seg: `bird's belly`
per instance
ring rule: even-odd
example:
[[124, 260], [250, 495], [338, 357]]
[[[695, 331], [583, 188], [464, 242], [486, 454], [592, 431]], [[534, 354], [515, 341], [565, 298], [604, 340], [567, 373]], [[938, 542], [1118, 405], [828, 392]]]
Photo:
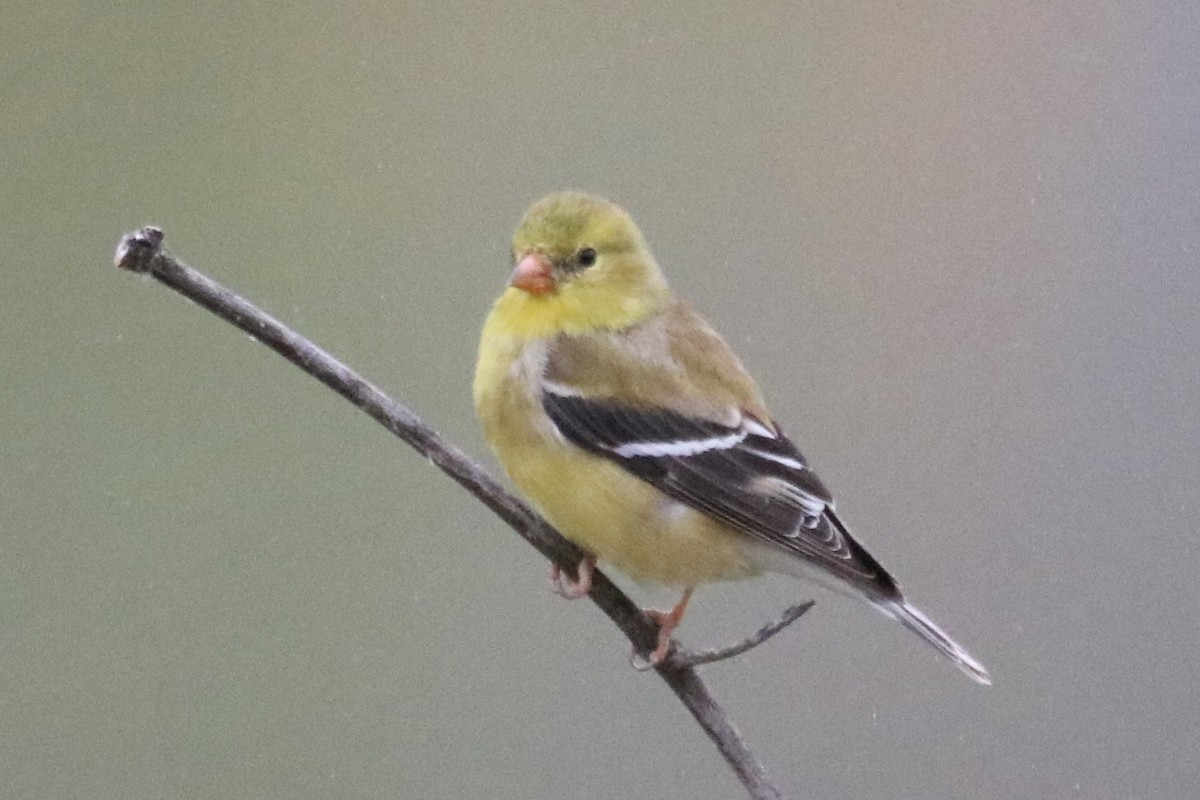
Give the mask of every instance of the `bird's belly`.
[[745, 535], [729, 529], [688, 506], [664, 495], [651, 485], [631, 475], [609, 461], [551, 444], [540, 458], [504, 459], [511, 477], [548, 520], [568, 539], [640, 582], [686, 587], [708, 582], [746, 577], [756, 574], [760, 570], [744, 550]]

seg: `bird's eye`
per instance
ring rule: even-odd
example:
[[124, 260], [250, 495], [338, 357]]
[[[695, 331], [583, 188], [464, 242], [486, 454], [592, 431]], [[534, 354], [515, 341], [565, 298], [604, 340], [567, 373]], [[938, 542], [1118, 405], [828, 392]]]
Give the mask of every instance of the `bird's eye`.
[[594, 265], [597, 259], [597, 253], [595, 249], [588, 247], [579, 251], [578, 260], [580, 265], [585, 268]]

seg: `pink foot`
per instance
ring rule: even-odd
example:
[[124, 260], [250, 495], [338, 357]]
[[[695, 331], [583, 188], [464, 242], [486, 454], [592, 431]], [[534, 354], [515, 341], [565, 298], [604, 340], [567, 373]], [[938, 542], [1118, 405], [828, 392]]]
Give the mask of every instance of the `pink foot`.
[[576, 567], [578, 579], [574, 580], [568, 575], [555, 563], [551, 563], [549, 577], [551, 591], [567, 599], [578, 599], [588, 595], [592, 587], [592, 580], [595, 567], [595, 558], [589, 555], [584, 557]]
[[634, 667], [641, 669], [648, 669], [657, 666], [663, 662], [670, 652], [672, 644], [671, 635], [681, 622], [694, 588], [687, 588], [679, 602], [669, 611], [654, 609], [646, 609], [645, 613], [659, 626], [656, 649], [648, 655], [644, 667]]

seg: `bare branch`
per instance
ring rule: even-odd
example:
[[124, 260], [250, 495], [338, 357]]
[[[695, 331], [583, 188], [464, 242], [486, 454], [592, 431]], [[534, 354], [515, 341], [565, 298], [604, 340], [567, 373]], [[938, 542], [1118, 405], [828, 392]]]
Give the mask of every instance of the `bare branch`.
[[[481, 501], [543, 555], [566, 570], [574, 570], [584, 554], [520, 500], [505, 490], [490, 474], [416, 416], [344, 364], [267, 313], [197, 271], [179, 262], [162, 248], [163, 231], [150, 226], [122, 237], [113, 262], [120, 269], [147, 274], [257, 339], [353, 403], [424, 456]], [[693, 667], [669, 658], [655, 670], [681, 700], [716, 746], [753, 800], [782, 800], [782, 793], [771, 783], [762, 767]], [[656, 645], [657, 627], [622, 591], [597, 569], [589, 598], [614, 622], [640, 652], [649, 653]]]

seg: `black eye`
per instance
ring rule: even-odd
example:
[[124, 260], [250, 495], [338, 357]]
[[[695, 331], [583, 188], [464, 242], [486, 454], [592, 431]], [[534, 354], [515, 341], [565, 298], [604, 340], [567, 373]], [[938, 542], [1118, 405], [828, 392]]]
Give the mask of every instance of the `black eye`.
[[579, 250], [578, 259], [580, 265], [585, 268], [594, 265], [597, 259], [597, 253], [595, 249], [590, 247]]

